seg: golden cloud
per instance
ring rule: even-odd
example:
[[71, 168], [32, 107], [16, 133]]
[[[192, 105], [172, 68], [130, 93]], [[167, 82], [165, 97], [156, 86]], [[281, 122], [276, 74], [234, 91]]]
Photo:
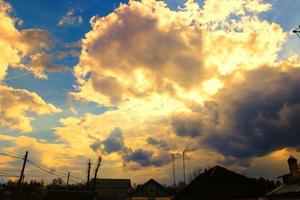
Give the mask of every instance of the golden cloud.
[[[0, 41], [0, 55], [1, 53], [0, 62], [0, 126], [5, 126], [15, 130], [20, 130], [24, 132], [33, 131], [30, 123], [33, 119], [27, 116], [29, 112], [35, 113], [39, 115], [62, 112], [60, 109], [49, 103], [47, 103], [35, 93], [21, 89], [17, 89], [7, 86], [2, 83], [5, 79], [8, 67], [17, 67], [31, 71], [36, 77], [43, 78], [47, 78], [43, 70], [54, 71], [61, 71], [63, 68], [53, 65], [49, 56], [43, 54], [42, 51], [50, 48], [51, 44], [47, 32], [39, 29], [30, 29], [19, 31], [15, 26], [17, 20], [10, 15], [11, 5], [2, 0], [0, 0], [0, 22], [1, 20], [0, 29], [1, 34]], [[23, 60], [29, 59], [30, 61], [28, 65], [24, 65]]]
[[0, 126], [6, 126], [10, 128], [15, 130], [17, 129], [26, 132], [32, 131], [32, 127], [31, 127], [30, 123], [32, 119], [25, 114], [31, 112], [35, 113], [39, 115], [62, 112], [61, 110], [53, 105], [49, 103], [47, 103], [40, 97], [35, 93], [20, 89], [15, 89], [11, 87], [7, 86], [0, 85]]
[[[46, 31], [39, 29], [31, 29], [19, 30], [15, 27], [18, 20], [11, 16], [11, 5], [2, 0], [0, 2], [0, 21], [1, 19], [0, 30], [1, 34], [0, 41], [0, 51], [1, 55], [0, 62], [0, 82], [5, 78], [8, 67], [17, 67], [29, 70], [38, 78], [47, 78], [43, 71], [47, 70], [52, 72], [55, 71], [63, 71], [65, 67], [56, 66], [49, 60], [45, 63], [45, 59], [39, 63], [39, 67], [36, 67], [36, 65], [25, 63], [24, 64], [25, 60], [29, 60], [33, 59], [36, 64], [37, 58], [41, 57], [41, 53], [44, 54], [43, 50], [49, 50], [52, 44], [52, 41], [50, 41], [48, 33]], [[48, 57], [45, 54], [44, 57]]]
[[[82, 40], [82, 49], [79, 62], [73, 71], [77, 81], [77, 91], [70, 94], [78, 100], [91, 101], [106, 106], [117, 105], [119, 109], [108, 111], [100, 116], [88, 114], [80, 118], [69, 118], [61, 119], [63, 126], [56, 128], [56, 133], [60, 139], [68, 142], [72, 146], [84, 149], [88, 152], [86, 145], [94, 141], [103, 141], [117, 126], [124, 132], [124, 144], [137, 150], [141, 145], [146, 150], [152, 150], [157, 157], [161, 152], [164, 141], [174, 141], [175, 145], [165, 151], [182, 151], [189, 143], [194, 150], [200, 147], [198, 141], [194, 138], [181, 137], [176, 135], [172, 129], [172, 116], [177, 116], [179, 120], [185, 120], [199, 127], [195, 130], [191, 130], [192, 133], [202, 131], [201, 125], [210, 126], [215, 117], [212, 113], [205, 113], [201, 122], [193, 115], [194, 111], [200, 114], [205, 101], [213, 99], [217, 96], [220, 90], [225, 89], [228, 82], [242, 83], [246, 72], [255, 70], [264, 66], [281, 67], [285, 64], [287, 68], [295, 67], [299, 62], [292, 63], [278, 62], [278, 54], [286, 40], [287, 36], [280, 25], [259, 19], [258, 14], [269, 10], [272, 6], [259, 0], [206, 0], [202, 9], [195, 1], [189, 0], [181, 9], [171, 11], [163, 1], [147, 0], [136, 1], [132, 0], [127, 4], [121, 4], [115, 11], [104, 17], [93, 17], [90, 22], [93, 29]], [[148, 144], [147, 139], [151, 136], [162, 139], [161, 144]], [[222, 155], [210, 149], [214, 157], [214, 161], [226, 160]], [[121, 155], [113, 154], [106, 158], [113, 160], [122, 159]], [[213, 109], [215, 105], [207, 104], [207, 106]]]
[[187, 1], [183, 8], [176, 11], [170, 10], [164, 2], [151, 0], [130, 1], [128, 5], [123, 4], [112, 13], [104, 17], [93, 17], [91, 21], [92, 29], [82, 41], [82, 50], [79, 63], [74, 70], [74, 74], [77, 80], [78, 93], [72, 93], [77, 99], [93, 101], [103, 105], [118, 105], [136, 98], [151, 98], [152, 94], [169, 95], [180, 100], [196, 100], [198, 103], [216, 93], [223, 85], [219, 77], [244, 69], [251, 70], [267, 64], [275, 64], [278, 54], [286, 38], [286, 34], [278, 24], [269, 23], [258, 18], [258, 13], [270, 10], [270, 5], [257, 0], [245, 0], [241, 1], [233, 0], [229, 3], [225, 1], [206, 0], [202, 9], [194, 0]]

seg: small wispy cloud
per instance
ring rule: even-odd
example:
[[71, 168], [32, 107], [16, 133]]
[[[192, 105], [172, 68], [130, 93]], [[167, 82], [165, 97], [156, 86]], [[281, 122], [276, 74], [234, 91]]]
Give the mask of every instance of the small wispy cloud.
[[76, 9], [71, 9], [69, 10], [68, 10], [66, 14], [62, 17], [58, 23], [59, 26], [71, 25], [82, 24], [83, 20], [82, 16], [78, 15], [75, 10]]

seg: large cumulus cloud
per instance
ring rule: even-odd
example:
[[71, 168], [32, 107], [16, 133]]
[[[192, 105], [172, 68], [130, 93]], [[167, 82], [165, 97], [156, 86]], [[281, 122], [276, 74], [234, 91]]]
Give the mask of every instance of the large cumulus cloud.
[[112, 13], [104, 17], [95, 17], [91, 19], [92, 29], [82, 41], [82, 50], [79, 63], [73, 72], [77, 79], [77, 86], [78, 92], [72, 94], [78, 99], [97, 102], [106, 105], [118, 105], [123, 102], [136, 98], [148, 97], [154, 94], [178, 96], [190, 99], [191, 93], [199, 99], [203, 98], [202, 82], [233, 72], [238, 69], [254, 69], [266, 64], [274, 63], [277, 58], [277, 54], [285, 40], [286, 35], [278, 24], [271, 23], [259, 19], [258, 14], [269, 9], [271, 5], [258, 1], [245, 0], [241, 1], [232, 0], [230, 4], [224, 0], [217, 1], [211, 0], [206, 1], [202, 9], [195, 1], [190, 0], [179, 10], [170, 10], [163, 1], [146, 0], [136, 1], [131, 0], [128, 5], [123, 4]]
[[[237, 158], [248, 158], [262, 156], [277, 150], [287, 147], [296, 148], [300, 145], [296, 142], [300, 139], [298, 133], [300, 129], [297, 122], [300, 118], [300, 68], [273, 68], [266, 67], [255, 70], [249, 71], [243, 73], [243, 80], [230, 82], [221, 90], [217, 93], [211, 101], [205, 103], [199, 112], [194, 114], [192, 121], [187, 118], [181, 119], [175, 116], [173, 122], [174, 131], [179, 135], [183, 136], [187, 135], [198, 140], [203, 144], [218, 151], [226, 156], [231, 156]], [[200, 123], [192, 123], [197, 120]], [[188, 129], [183, 128], [188, 125]]]
[[[130, 97], [143, 97], [155, 92], [161, 93], [173, 88], [173, 83], [185, 88], [189, 88], [197, 85], [204, 75], [201, 57], [201, 41], [202, 35], [199, 27], [190, 25], [192, 21], [186, 22], [181, 15], [177, 14], [167, 8], [165, 3], [156, 1], [132, 1], [127, 5], [122, 5], [108, 16], [100, 18], [98, 16], [91, 19], [93, 30], [87, 34], [83, 42], [83, 50], [80, 58], [80, 62], [75, 69], [74, 73], [77, 78], [80, 92], [77, 96], [104, 104], [117, 104], [125, 100]], [[84, 94], [89, 90], [95, 96], [93, 97]], [[88, 73], [90, 74], [89, 78], [85, 79]]]

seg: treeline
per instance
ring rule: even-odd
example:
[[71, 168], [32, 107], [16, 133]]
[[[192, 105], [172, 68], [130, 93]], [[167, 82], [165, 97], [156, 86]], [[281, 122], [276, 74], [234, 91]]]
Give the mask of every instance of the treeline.
[[32, 180], [28, 182], [24, 182], [20, 185], [18, 185], [17, 181], [14, 181], [10, 180], [5, 183], [1, 183], [0, 186], [0, 200], [41, 200], [49, 190], [68, 190], [72, 191], [76, 190], [78, 191], [87, 190], [86, 184], [82, 183], [78, 183], [74, 184], [66, 185], [62, 178], [54, 178], [49, 184], [45, 184], [44, 181], [40, 181]]

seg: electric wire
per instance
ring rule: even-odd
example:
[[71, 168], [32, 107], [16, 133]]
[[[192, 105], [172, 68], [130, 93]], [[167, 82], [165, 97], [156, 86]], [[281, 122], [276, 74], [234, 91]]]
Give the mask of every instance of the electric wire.
[[[46, 173], [62, 178], [67, 178], [67, 174], [66, 172], [58, 171], [57, 170], [53, 171], [54, 170], [44, 165], [38, 163], [29, 159], [27, 159], [27, 163], [41, 170]], [[24, 160], [24, 158], [20, 156], [19, 155], [8, 151], [0, 147], [0, 150], [5, 152], [0, 152], [0, 156], [1, 155], [5, 156], [22, 160]], [[80, 180], [84, 180], [86, 179], [76, 176], [75, 176], [71, 174], [70, 177], [70, 178]], [[0, 176], [4, 176], [5, 174], [0, 169]], [[12, 177], [19, 177], [17, 176], [9, 176]]]

